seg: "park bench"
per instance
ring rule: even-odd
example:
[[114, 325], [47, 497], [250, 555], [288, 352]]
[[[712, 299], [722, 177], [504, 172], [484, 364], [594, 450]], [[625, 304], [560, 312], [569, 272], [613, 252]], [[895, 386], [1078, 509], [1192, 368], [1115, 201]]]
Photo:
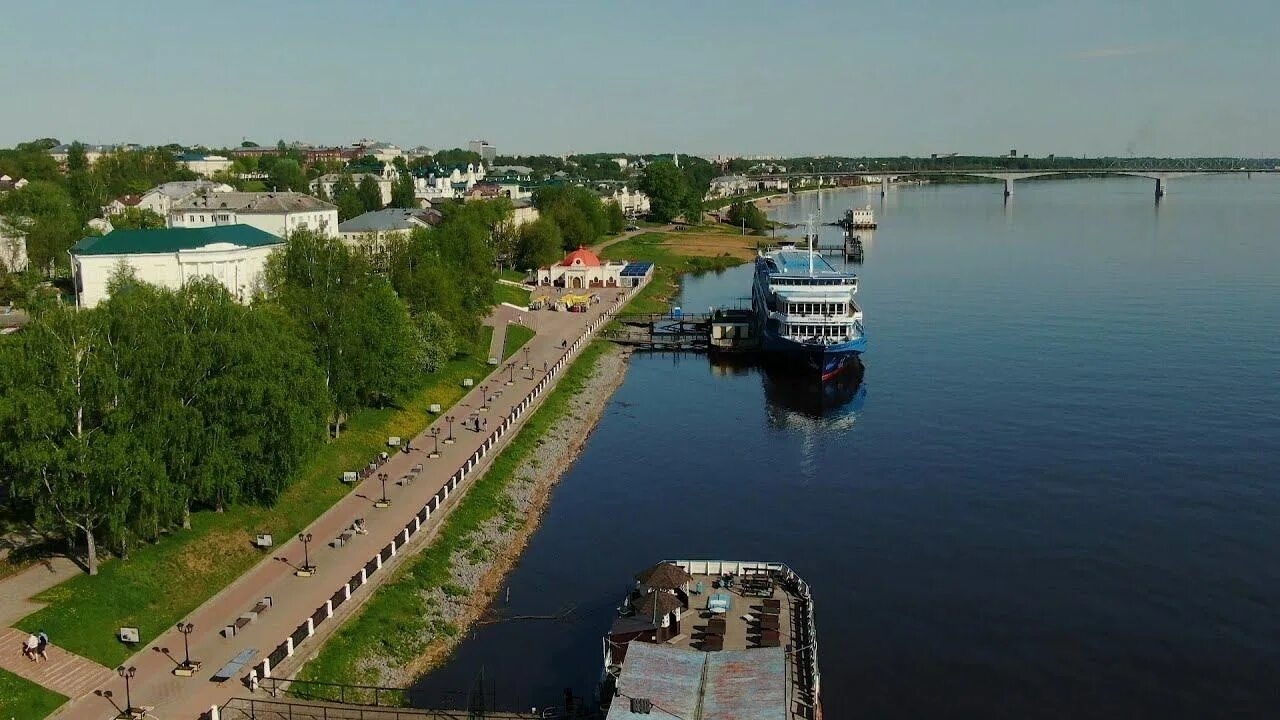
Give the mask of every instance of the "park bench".
[[332, 541], [331, 545], [335, 548], [339, 548], [345, 546], [353, 538], [355, 533], [349, 529], [342, 532]]
[[224, 682], [239, 674], [254, 658], [258, 652], [256, 648], [249, 648], [240, 652], [230, 661], [215, 672], [211, 679], [220, 683]]
[[224, 626], [223, 633], [224, 637], [229, 638], [234, 636], [242, 629], [271, 607], [273, 602], [271, 596], [265, 596], [248, 612], [244, 613], [239, 616], [230, 624]]

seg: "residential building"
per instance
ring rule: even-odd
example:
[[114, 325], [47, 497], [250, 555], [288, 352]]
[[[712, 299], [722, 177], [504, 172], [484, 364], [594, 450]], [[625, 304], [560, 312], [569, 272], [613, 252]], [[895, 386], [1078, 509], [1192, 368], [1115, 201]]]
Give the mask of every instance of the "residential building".
[[25, 233], [18, 228], [14, 227], [4, 218], [0, 216], [0, 272], [25, 272], [28, 268], [28, 259]]
[[711, 182], [705, 199], [715, 199], [766, 191], [787, 192], [790, 187], [789, 181], [784, 179], [772, 179], [758, 178], [742, 175], [728, 175], [714, 178]]
[[70, 250], [78, 307], [92, 308], [109, 296], [108, 283], [121, 264], [127, 266], [138, 280], [175, 290], [194, 278], [209, 277], [220, 283], [240, 302], [248, 302], [259, 285], [268, 256], [284, 244], [280, 237], [247, 225], [240, 224], [215, 227], [136, 230], [119, 230], [106, 235], [84, 238]]
[[531, 180], [534, 173], [533, 169], [527, 166], [513, 165], [503, 165], [501, 166], [492, 166], [489, 170], [487, 174], [493, 176], [497, 176], [508, 177], [515, 176], [519, 179], [527, 181]]
[[231, 168], [233, 161], [225, 156], [196, 153], [188, 153], [178, 156], [178, 162], [189, 170], [201, 176], [208, 177], [220, 172], [225, 172]]
[[361, 155], [359, 148], [345, 147], [312, 147], [304, 150], [304, 157], [307, 164], [330, 162], [347, 162], [355, 159]]
[[519, 227], [537, 220], [540, 216], [538, 209], [534, 206], [530, 198], [512, 199], [513, 211], [512, 222], [515, 227]]
[[496, 147], [485, 140], [473, 140], [468, 143], [468, 148], [471, 152], [475, 152], [480, 156], [482, 164], [492, 165], [496, 158]]
[[629, 162], [628, 158], [622, 157], [612, 158], [612, 162], [618, 165], [619, 169], [624, 171], [628, 168]]
[[229, 153], [235, 157], [258, 157], [279, 155], [279, 149], [275, 146], [254, 146], [234, 148]]
[[550, 286], [574, 289], [601, 288], [615, 288], [620, 286], [622, 272], [628, 263], [616, 261], [603, 261], [590, 250], [579, 247], [559, 262], [549, 267], [540, 268], [537, 272], [538, 284], [542, 286]]
[[167, 218], [171, 210], [175, 205], [184, 203], [198, 195], [213, 192], [230, 192], [234, 190], [233, 186], [201, 179], [192, 181], [175, 181], [162, 184], [140, 195], [126, 195], [115, 199], [102, 208], [104, 216], [110, 216], [122, 213], [126, 209], [132, 207], [149, 210]]
[[390, 164], [398, 157], [403, 157], [405, 154], [403, 150], [397, 146], [391, 143], [375, 141], [367, 139], [363, 139], [355, 144], [355, 147], [359, 148], [358, 157], [369, 155], [384, 163]]
[[338, 229], [340, 238], [346, 243], [354, 247], [362, 247], [374, 253], [384, 252], [386, 241], [396, 237], [408, 237], [415, 229], [433, 227], [441, 222], [442, 214], [436, 209], [417, 209], [387, 208], [382, 210], [368, 212], [339, 224]]
[[[141, 149], [141, 146], [130, 144], [98, 145], [85, 144], [84, 147], [87, 164], [91, 166], [99, 159], [104, 156], [115, 152]], [[63, 143], [48, 150], [48, 154], [59, 163], [65, 165], [68, 159], [72, 143]]]
[[[391, 202], [393, 181], [382, 175], [371, 173], [350, 173], [349, 176], [354, 184], [358, 187], [365, 177], [372, 178], [378, 185], [383, 206]], [[341, 173], [330, 173], [319, 177], [310, 183], [310, 189], [313, 194], [319, 195], [322, 191], [325, 196], [331, 199], [334, 197], [335, 187], [345, 175]]]
[[505, 196], [501, 186], [495, 183], [487, 182], [483, 182], [474, 184], [464, 192], [464, 199], [468, 201], [479, 200], [490, 200]]
[[338, 213], [335, 205], [301, 193], [293, 192], [213, 192], [193, 196], [172, 208], [169, 213], [169, 225], [173, 228], [194, 228], [245, 224], [282, 238], [297, 230], [308, 229], [330, 237], [338, 237]]

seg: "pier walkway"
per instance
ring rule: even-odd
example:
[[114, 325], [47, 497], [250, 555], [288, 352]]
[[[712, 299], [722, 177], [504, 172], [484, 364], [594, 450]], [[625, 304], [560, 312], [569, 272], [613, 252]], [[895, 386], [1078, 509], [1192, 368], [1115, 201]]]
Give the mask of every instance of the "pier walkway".
[[[527, 312], [524, 321], [537, 333], [529, 343], [529, 368], [515, 371], [511, 386], [498, 373], [481, 380], [449, 412], [462, 418], [472, 413], [489, 418], [488, 427], [480, 433], [453, 426], [456, 443], [439, 445], [440, 458], [428, 457], [434, 443], [429, 430], [438, 428], [442, 441], [449, 428], [442, 417], [412, 440], [412, 452], [395, 452], [379, 470], [390, 476], [385, 488], [390, 505], [379, 508], [383, 485], [374, 473], [311, 524], [310, 562], [317, 568], [311, 577], [294, 576], [303, 559], [303, 548], [297, 537], [281, 538], [259, 563], [184, 619], [196, 627], [190, 638], [190, 658], [203, 664], [192, 678], [175, 677], [172, 673], [183, 651], [183, 638], [175, 628], [154, 639], [124, 664], [138, 669], [130, 687], [134, 705], [154, 707], [153, 714], [166, 720], [194, 720], [246, 692], [245, 678], [269, 674], [283, 663], [291, 670], [319, 647], [320, 640], [354, 612], [381, 581], [392, 575], [397, 564], [437, 530], [442, 518], [457, 502], [449, 497], [463, 494], [557, 383], [565, 368], [635, 290], [604, 294], [601, 302], [583, 313]], [[112, 673], [105, 679], [94, 669], [55, 716], [60, 720], [104, 720], [116, 714], [109, 700], [92, 692], [110, 690], [117, 700], [124, 697], [124, 682]], [[332, 543], [359, 518], [363, 518], [368, 531], [335, 548]], [[229, 634], [226, 629], [248, 614], [254, 618]], [[412, 482], [399, 482], [421, 466]]]

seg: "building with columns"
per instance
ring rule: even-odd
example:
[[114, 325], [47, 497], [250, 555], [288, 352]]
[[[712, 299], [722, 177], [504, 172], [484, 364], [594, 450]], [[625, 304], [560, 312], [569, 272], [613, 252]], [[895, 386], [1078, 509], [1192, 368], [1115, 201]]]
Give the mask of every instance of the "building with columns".
[[259, 286], [268, 256], [284, 244], [283, 239], [271, 233], [243, 224], [210, 227], [133, 230], [118, 230], [102, 236], [84, 238], [71, 248], [70, 253], [78, 307], [92, 308], [109, 296], [108, 285], [112, 277], [122, 266], [130, 269], [138, 280], [169, 289], [177, 289], [193, 278], [210, 277], [220, 283], [240, 302], [248, 302]]

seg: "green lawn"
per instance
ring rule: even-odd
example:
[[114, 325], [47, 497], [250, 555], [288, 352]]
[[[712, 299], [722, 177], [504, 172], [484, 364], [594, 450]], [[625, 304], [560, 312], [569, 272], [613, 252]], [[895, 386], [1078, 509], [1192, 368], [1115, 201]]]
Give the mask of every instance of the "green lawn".
[[532, 329], [522, 324], [509, 323], [506, 332], [505, 349], [503, 361], [508, 359], [527, 342], [534, 337], [535, 333]]
[[[11, 718], [15, 720], [30, 720], [46, 717], [65, 702], [67, 698], [59, 694], [41, 687], [7, 671], [0, 670], [0, 718]], [[3, 649], [7, 653], [11, 649]]]
[[522, 307], [526, 307], [529, 305], [531, 292], [530, 290], [515, 287], [501, 283], [495, 283], [495, 301], [508, 303]]
[[646, 261], [655, 263], [654, 275], [647, 286], [624, 306], [621, 313], [629, 314], [667, 313], [671, 306], [669, 298], [676, 293], [681, 275], [721, 270], [741, 264], [742, 260], [730, 256], [696, 257], [681, 255], [664, 243], [668, 236], [665, 232], [645, 232], [605, 248], [601, 254], [604, 259]]
[[397, 571], [393, 578], [377, 589], [373, 597], [325, 643], [318, 655], [300, 670], [300, 679], [356, 684], [377, 684], [378, 679], [362, 660], [373, 657], [393, 665], [408, 665], [423, 655], [432, 641], [456, 635], [461, 629], [443, 621], [424, 596], [435, 587], [449, 594], [467, 592], [449, 584], [451, 560], [455, 553], [488, 554], [492, 549], [472, 544], [472, 533], [486, 522], [502, 514], [511, 524], [527, 520], [517, 516], [505, 492], [522, 462], [533, 452], [550, 426], [567, 411], [569, 399], [583, 387], [601, 355], [609, 348], [607, 342], [595, 341], [585, 349], [507, 447], [493, 461], [492, 465], [467, 491], [430, 544]]
[[[22, 619], [17, 626], [28, 632], [43, 628], [65, 648], [113, 668], [257, 563], [266, 555], [252, 546], [256, 533], [269, 532], [281, 543], [294, 535], [351, 490], [338, 479], [343, 471], [357, 469], [385, 448], [387, 436], [413, 436], [431, 422], [430, 405], [436, 402], [447, 409], [463, 395], [462, 378], [484, 378], [493, 368], [486, 363], [492, 328], [485, 327], [470, 352], [456, 358], [429, 379], [402, 407], [360, 411], [349, 420], [340, 439], [321, 445], [300, 471], [298, 477], [273, 507], [235, 506], [222, 513], [209, 511], [193, 514], [191, 530], [177, 531], [157, 543], [136, 548], [128, 559], [103, 562], [98, 577], [77, 576], [36, 597], [50, 606]], [[116, 631], [120, 626], [138, 626], [142, 641], [134, 649], [117, 642]], [[527, 338], [517, 334], [507, 345], [512, 352]]]
[[514, 269], [505, 269], [498, 271], [498, 278], [516, 282], [524, 282], [527, 276], [525, 272]]

